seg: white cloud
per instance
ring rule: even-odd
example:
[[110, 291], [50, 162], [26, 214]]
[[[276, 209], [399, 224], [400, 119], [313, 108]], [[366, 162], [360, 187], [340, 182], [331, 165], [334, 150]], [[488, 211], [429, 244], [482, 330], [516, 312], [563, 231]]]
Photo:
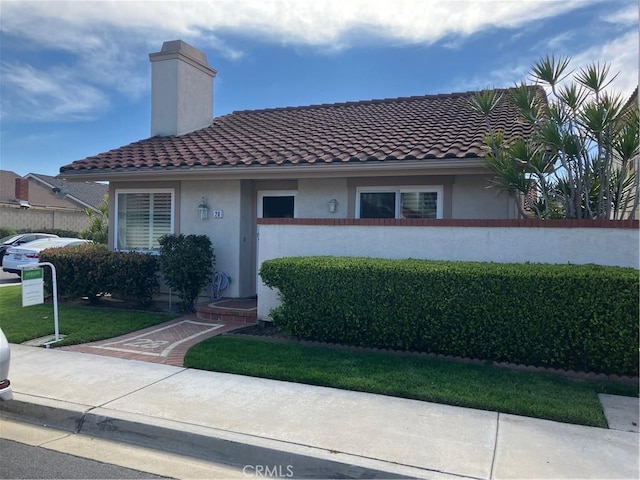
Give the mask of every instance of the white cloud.
[[2, 66], [2, 80], [4, 85], [16, 94], [11, 96], [3, 95], [2, 100], [2, 117], [10, 117], [22, 120], [35, 120], [39, 121], [56, 120], [69, 121], [91, 119], [98, 112], [108, 105], [106, 95], [96, 88], [76, 81], [72, 70], [57, 68], [47, 72], [39, 71], [28, 65], [11, 64], [5, 63]]
[[[135, 99], [148, 89], [148, 64], [139, 60], [150, 52], [158, 50], [163, 41], [179, 38], [233, 59], [242, 58], [243, 50], [221, 39], [229, 32], [237, 37], [250, 37], [279, 44], [316, 46], [320, 51], [329, 52], [350, 47], [364, 39], [395, 44], [428, 44], [444, 39], [452, 46], [459, 45], [460, 39], [488, 28], [502, 27], [509, 28], [523, 27], [538, 20], [581, 8], [590, 3], [583, 0], [542, 1], [538, 0], [464, 0], [398, 0], [392, 1], [348, 0], [158, 1], [20, 1], [2, 0], [2, 33], [20, 41], [22, 48], [42, 49], [71, 58], [70, 65], [57, 68], [11, 65], [2, 81], [12, 98], [8, 115], [19, 105], [45, 106], [49, 102], [46, 119], [58, 114], [81, 118], [92, 115], [91, 101], [95, 102], [93, 111], [104, 109], [108, 99], [105, 92], [112, 91]], [[39, 80], [46, 91], [29, 92], [38, 88]]]
[[[278, 42], [325, 46], [337, 43], [348, 44], [349, 33], [364, 29], [370, 34], [400, 42], [429, 43], [452, 34], [468, 35], [491, 26], [514, 27], [584, 6], [585, 2], [576, 0], [554, 1], [470, 0], [466, 1], [428, 0], [401, 0], [372, 2], [368, 0], [318, 0], [311, 2], [294, 0], [246, 1], [219, 0], [214, 2], [208, 1], [183, 1], [162, 2], [118, 1], [47, 2], [11, 1], [3, 3], [3, 30], [19, 34], [37, 42], [45, 42], [52, 46], [70, 50], [102, 45], [98, 34], [106, 27], [148, 34], [155, 32], [163, 38], [168, 34], [198, 37], [208, 32], [236, 32], [244, 35], [266, 37]], [[84, 45], [79, 45], [80, 38], [84, 38]], [[32, 28], [37, 21], [39, 28]]]
[[639, 56], [638, 31], [632, 31], [603, 44], [595, 46], [572, 57], [572, 65], [577, 71], [578, 69], [597, 62], [610, 64], [610, 75], [618, 74], [618, 76], [611, 85], [611, 89], [629, 96], [638, 85], [639, 79], [638, 66]]
[[631, 4], [608, 15], [602, 18], [604, 19], [602, 20], [612, 23], [620, 25], [637, 25], [639, 18], [639, 12], [638, 5]]
[[[559, 55], [568, 56], [571, 60], [570, 69], [574, 74], [587, 65], [595, 63], [606, 64], [610, 66], [610, 78], [617, 74], [609, 89], [625, 95], [630, 95], [639, 84], [639, 73], [638, 69], [639, 55], [639, 41], [638, 32], [633, 30], [585, 50], [573, 52], [563, 52]], [[460, 91], [466, 91], [490, 88], [510, 87], [521, 81], [530, 82], [530, 76], [531, 68], [536, 61], [540, 59], [540, 55], [532, 56], [528, 53], [523, 53], [515, 56], [515, 60], [506, 63], [499, 68], [487, 66], [487, 71], [474, 76], [455, 79], [451, 90]], [[562, 34], [544, 43], [544, 47], [562, 43]], [[554, 51], [536, 47], [535, 51], [541, 51], [543, 56], [548, 50], [550, 55]]]

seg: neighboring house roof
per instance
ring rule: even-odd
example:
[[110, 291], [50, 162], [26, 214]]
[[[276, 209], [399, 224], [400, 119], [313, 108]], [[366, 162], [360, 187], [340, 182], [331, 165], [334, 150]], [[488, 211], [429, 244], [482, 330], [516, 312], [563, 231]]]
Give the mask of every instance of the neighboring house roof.
[[33, 173], [29, 173], [24, 177], [33, 180], [51, 189], [53, 193], [79, 204], [84, 207], [88, 207], [97, 210], [104, 201], [109, 189], [108, 185], [96, 182], [68, 183], [59, 178], [51, 176]]
[[632, 105], [634, 105], [638, 108], [638, 86], [636, 86], [636, 87], [629, 98], [625, 104], [626, 105], [622, 108], [628, 108]]
[[[84, 210], [77, 203], [65, 198], [56, 197], [51, 190], [51, 189], [39, 183], [35, 183], [32, 179], [27, 179], [11, 171], [4, 170], [0, 170], [0, 204], [4, 206], [10, 206], [37, 207], [49, 209], [68, 210]], [[26, 189], [21, 193], [27, 195], [18, 199], [16, 183], [16, 179], [24, 180], [28, 185]]]
[[[155, 137], [140, 141], [63, 166], [60, 170], [61, 174], [123, 173], [222, 167], [257, 168], [267, 165], [293, 165], [310, 167], [315, 164], [370, 163], [467, 159], [481, 158], [484, 137], [487, 133], [486, 120], [468, 106], [473, 92], [389, 99], [236, 112], [215, 118], [212, 125], [197, 131], [179, 136]], [[519, 121], [517, 111], [503, 95], [490, 120], [494, 129], [503, 131], [506, 137], [529, 134], [531, 127]]]

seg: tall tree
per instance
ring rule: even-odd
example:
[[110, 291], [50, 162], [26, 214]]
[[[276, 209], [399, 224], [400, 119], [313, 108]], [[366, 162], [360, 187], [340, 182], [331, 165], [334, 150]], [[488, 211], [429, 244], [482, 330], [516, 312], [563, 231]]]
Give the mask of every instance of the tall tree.
[[[635, 100], [625, 103], [623, 96], [606, 91], [613, 79], [609, 66], [595, 63], [573, 72], [569, 70], [570, 58], [548, 56], [539, 60], [531, 69], [532, 86], [523, 82], [505, 94], [494, 90], [482, 91], [471, 100], [471, 108], [485, 117], [489, 132], [485, 140], [485, 158], [487, 167], [495, 174], [491, 186], [513, 196], [521, 216], [532, 215], [539, 218], [606, 219], [635, 218], [639, 200], [637, 167], [640, 150], [640, 125], [636, 89]], [[494, 130], [489, 122], [490, 115], [503, 96], [516, 107], [521, 121], [529, 124], [533, 129], [533, 135], [527, 138], [517, 137], [506, 138], [503, 132]]]

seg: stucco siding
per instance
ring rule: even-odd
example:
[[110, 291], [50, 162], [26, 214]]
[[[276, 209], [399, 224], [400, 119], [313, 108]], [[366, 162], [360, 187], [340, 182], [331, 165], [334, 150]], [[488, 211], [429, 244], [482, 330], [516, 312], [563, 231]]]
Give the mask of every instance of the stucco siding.
[[[243, 243], [241, 236], [241, 224], [242, 206], [240, 201], [241, 195], [241, 180], [229, 181], [191, 181], [182, 183], [181, 207], [179, 214], [181, 221], [181, 233], [187, 234], [206, 235], [211, 238], [216, 258], [215, 270], [227, 272], [233, 281], [225, 295], [235, 297], [243, 296], [241, 292], [240, 269], [241, 247]], [[207, 219], [201, 221], [197, 208], [204, 196], [209, 208], [209, 215]], [[222, 218], [214, 218], [212, 213], [217, 210], [222, 212]]]
[[[302, 179], [298, 181], [298, 194], [296, 199], [298, 203], [298, 213], [300, 218], [346, 218], [348, 215], [348, 202], [347, 181], [343, 178], [337, 178], [335, 179]], [[329, 213], [329, 203], [333, 198], [337, 201], [336, 213]]]
[[494, 188], [488, 188], [490, 176], [466, 175], [457, 175], [452, 186], [452, 207], [451, 218], [458, 219], [505, 219], [516, 218], [514, 200], [505, 194], [499, 194]]

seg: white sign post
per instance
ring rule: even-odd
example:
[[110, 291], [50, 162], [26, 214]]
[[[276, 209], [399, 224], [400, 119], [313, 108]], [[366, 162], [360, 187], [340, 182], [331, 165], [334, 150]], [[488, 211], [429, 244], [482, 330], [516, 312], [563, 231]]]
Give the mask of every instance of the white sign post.
[[[43, 268], [28, 268], [22, 270], [22, 293], [23, 307], [44, 303], [43, 272]], [[52, 290], [54, 314], [54, 324], [55, 338], [52, 343], [60, 340], [58, 314], [57, 278], [55, 266], [49, 262], [41, 262], [33, 265], [37, 267], [49, 266], [52, 271]]]

